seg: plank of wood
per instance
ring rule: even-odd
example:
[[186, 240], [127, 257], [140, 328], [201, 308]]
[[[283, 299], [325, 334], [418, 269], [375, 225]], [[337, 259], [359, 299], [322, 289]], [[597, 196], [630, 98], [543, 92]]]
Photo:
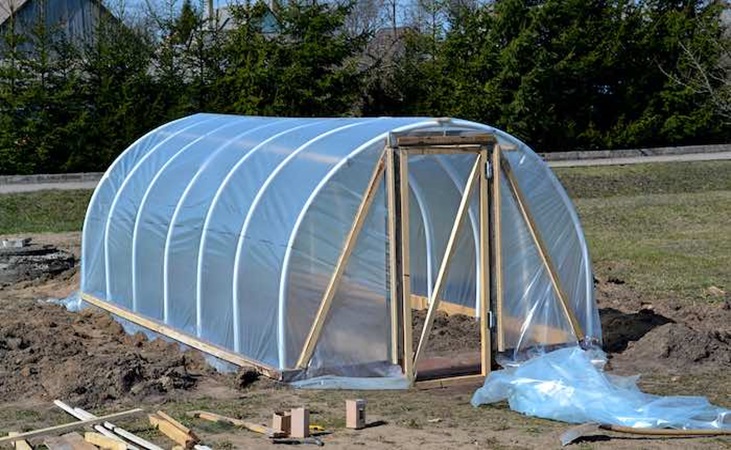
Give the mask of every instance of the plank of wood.
[[80, 292], [82, 300], [109, 312], [124, 319], [151, 330], [157, 333], [228, 362], [243, 367], [251, 367], [268, 377], [279, 380], [282, 380], [282, 372], [270, 366], [247, 358], [242, 355], [215, 345], [211, 344], [152, 319], [145, 317], [114, 304], [105, 301], [85, 292]]
[[392, 364], [402, 364], [402, 346], [399, 340], [401, 331], [399, 291], [399, 285], [396, 281], [399, 277], [400, 270], [397, 255], [398, 224], [397, 217], [396, 187], [398, 175], [395, 169], [396, 150], [392, 145], [393, 137], [389, 135], [389, 143], [386, 148], [386, 184], [387, 206], [387, 232], [388, 242], [387, 263], [389, 274], [389, 283], [390, 301], [389, 308], [391, 324], [390, 348], [391, 360]]
[[243, 420], [224, 416], [215, 413], [199, 410], [191, 411], [187, 413], [188, 416], [214, 422], [219, 422], [226, 423], [244, 428], [250, 431], [263, 434], [269, 437], [282, 437], [286, 436], [286, 433], [274, 430], [266, 426]]
[[112, 414], [91, 419], [74, 422], [36, 430], [20, 433], [17, 435], [0, 438], [0, 444], [1, 444], [23, 440], [33, 437], [50, 435], [79, 428], [86, 426], [104, 422], [110, 420], [131, 416], [137, 414], [143, 413], [144, 409], [140, 408], [136, 408], [131, 410]]
[[197, 441], [196, 437], [183, 431], [170, 422], [154, 414], [150, 414], [149, 417], [150, 424], [163, 434], [178, 444], [186, 448], [191, 448]]
[[164, 412], [165, 411], [157, 410], [156, 415], [169, 422], [176, 427], [185, 433], [191, 435], [194, 433], [190, 429], [181, 423]]
[[479, 240], [479, 251], [480, 271], [478, 275], [480, 282], [479, 300], [481, 347], [481, 375], [486, 376], [490, 373], [492, 360], [491, 353], [492, 344], [488, 320], [488, 314], [490, 302], [490, 240], [489, 217], [489, 191], [488, 168], [490, 163], [488, 150], [484, 147], [480, 154], [481, 164], [479, 187], [479, 223], [480, 227]]
[[[13, 443], [15, 449], [18, 450], [33, 450], [31, 446], [29, 445], [27, 441], [24, 440], [20, 440]], [[16, 432], [10, 432], [9, 431], [8, 436], [16, 436], [20, 433]]]
[[81, 435], [75, 432], [59, 436], [46, 438], [44, 441], [44, 445], [51, 450], [98, 450], [95, 446], [85, 441]]
[[[121, 437], [148, 450], [165, 450], [160, 447], [128, 431], [109, 422], [104, 422], [103, 426], [107, 429], [112, 431]], [[92, 414], [78, 407], [73, 410], [79, 414], [79, 419], [91, 419], [97, 417]], [[128, 450], [140, 450], [138, 448], [128, 444]]]
[[492, 169], [493, 175], [491, 185], [492, 215], [492, 235], [493, 239], [492, 258], [492, 262], [494, 265], [494, 278], [493, 282], [495, 289], [495, 297], [494, 302], [496, 317], [496, 344], [498, 353], [505, 350], [505, 336], [503, 320], [503, 301], [504, 297], [503, 286], [502, 235], [502, 171], [501, 166], [502, 154], [500, 145], [495, 145], [492, 154]]
[[482, 133], [482, 134], [463, 136], [437, 136], [433, 135], [419, 136], [402, 136], [397, 139], [397, 144], [399, 147], [410, 146], [423, 146], [442, 145], [446, 146], [463, 145], [485, 145], [494, 144], [497, 140], [493, 134]]
[[[77, 412], [74, 408], [67, 404], [59, 400], [54, 400], [55, 405], [74, 417], [80, 420], [91, 419], [96, 417], [87, 413], [86, 414]], [[115, 439], [121, 442], [125, 442], [117, 436], [103, 425], [94, 425], [94, 429], [101, 434], [110, 438]], [[139, 450], [137, 447], [130, 446], [126, 447], [130, 450]]]
[[485, 376], [480, 374], [473, 375], [465, 375], [454, 377], [443, 378], [431, 380], [417, 381], [415, 383], [415, 387], [419, 389], [427, 389], [447, 387], [453, 385], [479, 383], [484, 381]]
[[403, 334], [403, 341], [404, 357], [403, 370], [411, 386], [414, 382], [416, 363], [412, 360], [413, 354], [412, 334], [413, 332], [412, 315], [410, 303], [411, 294], [410, 263], [410, 211], [409, 202], [410, 196], [408, 163], [409, 154], [402, 149], [398, 150], [398, 197], [399, 210], [397, 219], [400, 236], [398, 244], [400, 248], [400, 281], [402, 298], [400, 299]]
[[92, 432], [86, 432], [84, 436], [84, 440], [89, 443], [98, 447], [104, 450], [127, 450], [127, 446], [125, 443], [113, 438], [111, 438], [100, 433]]

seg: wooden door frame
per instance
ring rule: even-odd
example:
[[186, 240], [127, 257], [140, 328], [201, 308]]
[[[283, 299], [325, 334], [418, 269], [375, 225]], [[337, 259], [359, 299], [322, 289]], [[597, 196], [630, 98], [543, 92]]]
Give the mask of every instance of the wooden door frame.
[[[463, 381], [468, 379], [485, 377], [492, 369], [492, 344], [489, 309], [491, 288], [490, 220], [489, 181], [491, 170], [490, 156], [498, 146], [496, 137], [492, 134], [483, 133], [464, 136], [427, 135], [415, 136], [391, 136], [386, 147], [387, 168], [386, 173], [388, 202], [389, 232], [389, 269], [391, 284], [390, 288], [392, 332], [391, 346], [394, 363], [398, 363], [407, 379], [413, 386], [417, 377], [416, 366], [428, 341], [435, 314], [439, 306], [441, 294], [461, 229], [469, 208], [472, 193], [477, 187], [479, 199], [479, 231], [478, 254], [480, 258], [479, 289], [480, 329], [480, 374], [464, 376], [453, 376], [427, 381], [420, 381], [418, 385], [438, 383], [442, 384], [448, 380]], [[409, 247], [408, 176], [408, 155], [440, 155], [473, 154], [475, 159], [463, 193], [432, 293], [427, 314], [418, 345], [415, 351], [412, 347], [412, 336]]]

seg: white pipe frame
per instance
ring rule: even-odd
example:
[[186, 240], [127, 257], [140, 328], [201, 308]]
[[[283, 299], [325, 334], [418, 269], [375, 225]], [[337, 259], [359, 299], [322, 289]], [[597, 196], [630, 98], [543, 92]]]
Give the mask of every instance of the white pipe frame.
[[[176, 223], [181, 209], [193, 187], [206, 170], [218, 155], [242, 138], [259, 130], [273, 126], [283, 122], [273, 121], [249, 129], [232, 137], [227, 141], [218, 146], [213, 152], [208, 155], [205, 161], [198, 169], [185, 188], [178, 201], [168, 226], [164, 249], [163, 277], [164, 279], [163, 322], [168, 324], [169, 294], [169, 269], [170, 247]], [[245, 151], [248, 153], [250, 149]]]

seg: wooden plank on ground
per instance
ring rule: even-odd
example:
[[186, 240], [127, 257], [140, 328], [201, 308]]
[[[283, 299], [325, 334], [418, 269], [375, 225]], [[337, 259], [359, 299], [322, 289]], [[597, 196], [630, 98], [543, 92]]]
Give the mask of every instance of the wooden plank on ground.
[[191, 435], [190, 433], [185, 432], [170, 422], [155, 414], [152, 414], [148, 416], [149, 418], [150, 424], [158, 429], [162, 433], [178, 444], [186, 448], [192, 448], [197, 441], [196, 437]]
[[[18, 450], [33, 450], [31, 446], [29, 445], [27, 441], [23, 440], [20, 440], [13, 443], [15, 449]], [[10, 432], [9, 431], [8, 436], [16, 436], [20, 433], [16, 432]]]
[[127, 450], [127, 446], [125, 443], [113, 438], [111, 438], [100, 433], [94, 432], [86, 432], [84, 436], [84, 440], [89, 443], [98, 447], [104, 450]]
[[144, 409], [140, 408], [136, 408], [134, 409], [99, 417], [92, 419], [74, 422], [36, 430], [17, 434], [17, 435], [0, 438], [0, 444], [8, 443], [20, 440], [25, 440], [29, 438], [57, 434], [86, 426], [104, 422], [110, 420], [126, 417], [144, 412]]
[[81, 435], [75, 432], [59, 436], [49, 437], [44, 440], [44, 445], [50, 450], [98, 450], [95, 446], [85, 441]]
[[286, 433], [274, 430], [266, 426], [243, 420], [224, 416], [214, 413], [206, 411], [196, 410], [198, 411], [191, 411], [187, 413], [188, 416], [214, 422], [226, 423], [244, 428], [250, 431], [263, 434], [269, 437], [285, 437]]

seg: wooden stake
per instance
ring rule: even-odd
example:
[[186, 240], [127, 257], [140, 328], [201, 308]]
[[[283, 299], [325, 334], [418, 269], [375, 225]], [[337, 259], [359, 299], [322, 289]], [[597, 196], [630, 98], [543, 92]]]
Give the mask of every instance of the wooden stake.
[[377, 162], [365, 191], [358, 209], [355, 215], [353, 223], [344, 243], [343, 248], [336, 264], [334, 272], [331, 277], [308, 335], [297, 363], [298, 368], [303, 369], [308, 366], [334, 298], [351, 255], [357, 243], [358, 238], [368, 215], [370, 208], [383, 178], [384, 168], [383, 152]]
[[196, 437], [187, 432], [183, 431], [172, 423], [155, 414], [152, 414], [148, 416], [149, 418], [150, 424], [158, 429], [162, 433], [178, 444], [186, 448], [191, 448], [197, 441]]
[[60, 433], [89, 425], [100, 423], [110, 420], [131, 416], [137, 414], [143, 413], [144, 409], [140, 408], [136, 408], [131, 410], [112, 414], [91, 419], [74, 422], [36, 430], [22, 433], [12, 436], [0, 438], [0, 444], [1, 444], [23, 440], [34, 437]]
[[425, 348], [433, 323], [438, 306], [440, 296], [446, 280], [453, 253], [457, 245], [457, 240], [459, 236], [463, 221], [469, 209], [471, 196], [479, 177], [481, 159], [479, 156], [476, 160], [470, 173], [465, 188], [453, 225], [442, 260], [430, 301], [429, 307], [413, 363], [415, 368]]
[[503, 167], [513, 196], [517, 204], [521, 214], [529, 230], [531, 236], [537, 248], [542, 261], [549, 275], [552, 285], [557, 297], [579, 343], [584, 340], [584, 334], [578, 321], [574, 313], [569, 304], [568, 298], [562, 286], [561, 280], [555, 265], [548, 251], [548, 249], [539, 231], [534, 218], [528, 206], [524, 195], [512, 171], [510, 164], [507, 160], [502, 160]]

